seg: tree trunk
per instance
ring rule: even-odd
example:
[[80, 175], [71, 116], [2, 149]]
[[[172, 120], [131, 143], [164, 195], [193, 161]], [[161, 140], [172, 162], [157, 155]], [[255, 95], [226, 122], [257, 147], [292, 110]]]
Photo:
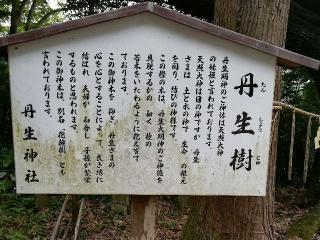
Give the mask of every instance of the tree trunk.
[[18, 28], [21, 24], [21, 23], [23, 12], [27, 3], [28, 3], [28, 0], [23, 0], [20, 4], [20, 1], [18, 0], [12, 0], [11, 3], [11, 7], [10, 26], [9, 35], [14, 34], [18, 32]]
[[11, 20], [9, 33], [10, 35], [13, 34], [17, 33], [18, 27], [20, 21], [19, 10], [19, 5], [18, 1], [14, 0], [13, 0], [11, 6], [11, 14], [10, 18]]
[[[193, 197], [193, 206], [189, 214], [189, 218], [183, 230], [182, 240], [202, 239], [255, 240], [265, 240], [274, 239], [273, 222], [275, 179], [275, 172], [277, 149], [278, 125], [278, 121], [276, 118], [272, 125], [271, 145], [269, 155], [267, 193], [265, 197], [226, 197], [222, 196], [210, 197]], [[218, 25], [278, 46], [284, 47], [290, 4], [290, 0], [215, 0], [214, 23]], [[281, 72], [278, 68], [275, 86], [274, 99], [279, 101], [281, 92]]]

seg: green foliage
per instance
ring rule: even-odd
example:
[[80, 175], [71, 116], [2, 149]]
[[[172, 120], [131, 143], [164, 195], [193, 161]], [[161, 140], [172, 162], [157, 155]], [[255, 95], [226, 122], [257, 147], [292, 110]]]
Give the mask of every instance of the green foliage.
[[15, 34], [13, 33], [21, 32], [37, 28], [42, 27], [48, 26], [63, 21], [64, 16], [60, 13], [67, 10], [61, 2], [60, 7], [55, 9], [51, 8], [48, 1], [39, 0], [27, 1], [16, 1], [0, 0], [0, 35]]
[[0, 125], [1, 138], [0, 144], [0, 148], [5, 147], [12, 146], [12, 137], [11, 118], [10, 97], [9, 77], [9, 73], [7, 61], [5, 59], [1, 58], [0, 59], [0, 120], [1, 124]]
[[[37, 1], [37, 5], [36, 6], [30, 22], [30, 29], [36, 29], [37, 28], [50, 26], [56, 23], [59, 23], [63, 21], [64, 17], [64, 16], [60, 14], [63, 11], [67, 9], [62, 6], [58, 9], [52, 9], [49, 5], [47, 1]], [[25, 9], [25, 10], [22, 16], [22, 23], [19, 28], [19, 32], [22, 32], [29, 29], [25, 29], [27, 21], [27, 17], [29, 13], [31, 5], [30, 3]]]
[[8, 170], [13, 169], [14, 166], [13, 161], [13, 150], [11, 149], [4, 148], [0, 149], [0, 169], [3, 170]]
[[13, 187], [14, 189], [14, 185], [13, 181], [7, 178], [3, 179], [0, 182], [0, 193], [4, 193], [7, 192], [12, 191]]
[[5, 194], [0, 194], [0, 239], [7, 240], [16, 240], [43, 239], [47, 239], [48, 234], [46, 225], [50, 216], [51, 216], [49, 212], [44, 211], [36, 212], [34, 205], [34, 196], [27, 195]]
[[0, 0], [0, 36], [3, 35], [4, 35], [9, 32], [9, 27], [8, 25], [10, 17], [10, 6], [9, 1], [5, 0]]
[[167, 219], [169, 220], [163, 220], [159, 222], [160, 226], [164, 228], [166, 228], [170, 230], [175, 230], [177, 227], [178, 222], [176, 220], [172, 219]]
[[293, 239], [294, 237], [298, 237], [304, 240], [308, 240], [312, 239], [314, 235], [320, 228], [320, 203], [319, 203], [311, 209], [308, 213], [294, 223], [292, 225], [289, 229], [288, 232], [287, 239]]
[[82, 17], [100, 13], [108, 10], [115, 9], [126, 6], [128, 5], [128, 1], [124, 1], [110, 0], [106, 1], [100, 0], [67, 0], [67, 6], [69, 10], [68, 13], [69, 18], [80, 18]]
[[10, 149], [6, 148], [1, 148], [0, 151], [0, 193], [5, 192], [11, 192], [14, 188], [15, 183], [14, 168], [14, 163], [13, 152], [11, 148]]
[[[131, 5], [134, 3], [140, 3], [148, 1], [146, 0], [135, 0], [131, 1], [127, 0], [122, 1], [116, 0], [106, 0], [108, 1], [100, 0], [66, 0], [66, 2], [65, 6], [68, 10], [67, 12], [67, 16], [71, 19], [80, 18], [91, 15], [96, 14], [102, 13], [103, 12], [112, 10]], [[154, 0], [151, 2], [156, 2], [157, 4], [162, 5], [167, 4], [167, 6], [171, 6], [171, 8], [176, 5], [182, 6], [177, 3], [180, 1], [160, 0]], [[176, 8], [179, 9], [181, 8]]]

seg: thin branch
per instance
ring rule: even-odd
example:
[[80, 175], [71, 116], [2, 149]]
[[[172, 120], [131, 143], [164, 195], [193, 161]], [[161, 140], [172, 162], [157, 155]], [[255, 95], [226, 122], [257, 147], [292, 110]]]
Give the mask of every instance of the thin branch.
[[59, 12], [67, 11], [69, 9], [67, 8], [56, 8], [58, 9], [54, 9], [46, 14], [35, 24], [35, 28], [41, 27], [40, 26], [44, 23], [45, 23], [46, 20], [54, 14], [55, 14]]
[[29, 0], [23, 0], [19, 8], [19, 16], [22, 16], [24, 9]]
[[33, 0], [32, 3], [32, 4], [29, 10], [26, 23], [25, 26], [25, 31], [31, 30], [30, 29], [31, 21], [33, 17], [33, 15], [35, 11], [37, 4], [37, 0]]

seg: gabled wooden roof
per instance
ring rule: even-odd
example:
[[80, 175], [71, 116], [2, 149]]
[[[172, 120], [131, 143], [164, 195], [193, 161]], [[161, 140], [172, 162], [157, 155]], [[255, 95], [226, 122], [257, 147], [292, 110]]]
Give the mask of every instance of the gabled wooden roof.
[[0, 52], [2, 56], [7, 55], [7, 46], [34, 40], [76, 29], [86, 27], [104, 22], [135, 15], [140, 13], [149, 12], [159, 16], [181, 24], [207, 33], [260, 51], [276, 56], [278, 65], [289, 67], [295, 67], [304, 66], [318, 70], [320, 67], [320, 61], [301, 55], [267, 43], [252, 38], [229, 30], [200, 20], [159, 6], [150, 2], [146, 2], [137, 5], [131, 6], [108, 12], [58, 24], [48, 27], [16, 34], [0, 38]]

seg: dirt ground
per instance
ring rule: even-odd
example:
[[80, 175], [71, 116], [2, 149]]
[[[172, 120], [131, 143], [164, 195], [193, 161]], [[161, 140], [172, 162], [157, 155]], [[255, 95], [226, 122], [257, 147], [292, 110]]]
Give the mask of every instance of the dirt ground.
[[[130, 233], [130, 215], [127, 213], [125, 214], [113, 212], [103, 198], [101, 199], [90, 199], [85, 201], [81, 222], [80, 239], [93, 240], [107, 239], [118, 240], [122, 240], [129, 239]], [[177, 197], [156, 198], [156, 240], [168, 240], [179, 239], [182, 228], [187, 219], [189, 209], [180, 205]], [[70, 211], [72, 209], [67, 209], [67, 213], [63, 217], [61, 229], [65, 229], [71, 216]], [[52, 218], [47, 224], [48, 232], [52, 232], [56, 219]], [[64, 232], [60, 232], [60, 237], [62, 238]], [[71, 238], [70, 234], [67, 239]]]
[[303, 216], [308, 210], [305, 206], [305, 202], [304, 195], [305, 191], [303, 189], [285, 188], [280, 188], [282, 189], [277, 189], [276, 193], [275, 212], [274, 223], [275, 235], [277, 240], [281, 240], [285, 239], [286, 234], [291, 224], [296, 220]]
[[[96, 198], [92, 197], [85, 200], [81, 222], [80, 239], [94, 240], [107, 239], [118, 240], [129, 239], [130, 233], [130, 218], [129, 214], [119, 214], [115, 213], [110, 210], [110, 205], [106, 204], [106, 199], [102, 198]], [[189, 208], [184, 204], [181, 205], [178, 197], [161, 197], [156, 200], [157, 211], [156, 216], [156, 240], [174, 240], [179, 239], [182, 229], [188, 217]], [[276, 194], [275, 215], [274, 230], [275, 228], [276, 239], [280, 240], [285, 239], [286, 234], [289, 227], [294, 221], [302, 216], [309, 210], [305, 208], [304, 199], [304, 190], [291, 188], [278, 189]], [[48, 232], [52, 231], [57, 216], [51, 218], [47, 225]], [[67, 226], [67, 219], [70, 219], [70, 210], [69, 208], [63, 219], [62, 229]], [[316, 235], [312, 240], [320, 240], [320, 236]], [[64, 234], [61, 232], [61, 237]]]

